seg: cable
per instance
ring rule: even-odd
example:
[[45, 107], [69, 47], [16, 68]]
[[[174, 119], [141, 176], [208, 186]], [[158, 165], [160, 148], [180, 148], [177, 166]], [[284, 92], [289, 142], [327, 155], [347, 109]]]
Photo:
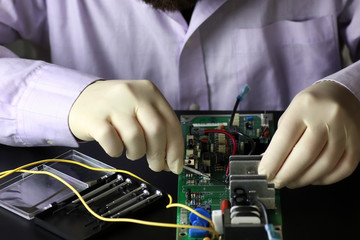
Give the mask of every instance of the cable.
[[13, 173], [28, 167], [45, 163], [52, 162], [58, 162], [74, 164], [91, 170], [96, 171], [112, 172], [125, 173], [134, 177], [144, 182], [148, 183], [147, 181], [134, 174], [130, 172], [125, 170], [115, 169], [108, 169], [98, 168], [92, 167], [82, 163], [70, 160], [62, 159], [44, 159], [46, 160], [42, 160], [30, 163], [19, 167], [15, 169], [6, 171], [0, 172], [0, 179], [5, 177]]
[[[255, 150], [256, 146], [256, 144], [254, 140], [249, 136], [243, 133], [238, 129], [238, 131], [232, 132], [230, 133], [233, 134], [237, 134], [241, 137], [244, 137], [250, 142], [251, 148], [248, 154], [248, 155], [252, 155]], [[230, 174], [229, 173], [229, 170], [230, 164], [229, 162], [226, 169], [226, 175]]]
[[233, 124], [235, 114], [237, 110], [239, 104], [248, 93], [250, 90], [249, 86], [246, 84], [245, 84], [242, 89], [240, 94], [238, 95], [235, 103], [234, 106], [230, 119], [229, 126], [231, 128]]
[[21, 166], [15, 169], [6, 171], [0, 172], [0, 179], [1, 179], [13, 173], [18, 172], [22, 172], [34, 174], [41, 174], [48, 175], [56, 179], [72, 190], [87, 210], [92, 215], [100, 220], [108, 222], [125, 222], [145, 225], [152, 226], [174, 228], [187, 228], [200, 229], [205, 230], [212, 233], [216, 238], [220, 238], [218, 234], [215, 230], [213, 222], [211, 220], [197, 212], [191, 208], [185, 205], [177, 203], [172, 203], [172, 197], [168, 194], [169, 199], [169, 203], [166, 208], [176, 207], [180, 207], [192, 212], [198, 216], [206, 220], [210, 223], [211, 228], [205, 227], [187, 225], [183, 225], [168, 223], [154, 222], [135, 219], [127, 218], [109, 218], [103, 217], [99, 215], [91, 209], [82, 197], [80, 193], [72, 186], [60, 177], [50, 172], [44, 171], [24, 170], [24, 168], [31, 166], [49, 162], [62, 162], [67, 163], [74, 164], [96, 171], [100, 171], [119, 172], [128, 174], [139, 179], [144, 182], [149, 183], [136, 175], [130, 172], [124, 170], [114, 169], [106, 169], [96, 168], [77, 162], [71, 160], [59, 159], [46, 159]]
[[[233, 146], [232, 155], [236, 155], [236, 141], [233, 135], [228, 132], [224, 130], [216, 129], [208, 129], [204, 130], [204, 133], [222, 133], [226, 135], [231, 139]], [[226, 175], [230, 174], [229, 173], [229, 167], [230, 163], [228, 163], [226, 171]]]
[[256, 205], [259, 205], [262, 211], [262, 213], [264, 217], [265, 224], [269, 224], [268, 216], [265, 205], [264, 206], [263, 202], [256, 198], [252, 200], [254, 201], [253, 202], [258, 204]]
[[[229, 131], [233, 131], [233, 124], [235, 114], [237, 110], [239, 104], [248, 93], [250, 90], [249, 86], [246, 84], [245, 84], [242, 89], [240, 94], [237, 96], [235, 104], [229, 121]], [[250, 142], [251, 146], [251, 150], [249, 154], [247, 155], [251, 155], [253, 152], [255, 148], [255, 143], [251, 137], [240, 131], [240, 129], [236, 129], [238, 130], [234, 131], [236, 133], [240, 136], [245, 137]]]
[[228, 132], [224, 130], [216, 129], [208, 129], [204, 130], [204, 133], [221, 133], [227, 135], [231, 140], [233, 145], [232, 154], [233, 155], [237, 154], [236, 153], [236, 141], [233, 135]]
[[235, 134], [234, 133], [239, 135], [239, 137], [243, 137], [247, 139], [249, 142], [251, 146], [251, 148], [248, 154], [246, 155], [252, 155], [255, 150], [256, 146], [256, 144], [254, 140], [249, 136], [239, 130], [238, 130], [234, 132], [231, 132], [231, 134]]
[[240, 102], [241, 101], [237, 99], [234, 106], [230, 119], [229, 124], [230, 127], [234, 126], [233, 125], [234, 117], [237, 109]]
[[[204, 130], [204, 133], [221, 133], [226, 135], [231, 139], [233, 146], [232, 155], [236, 155], [236, 141], [233, 135], [230, 133], [224, 130], [216, 129], [208, 129]], [[233, 132], [240, 135], [238, 136], [241, 136], [247, 138], [250, 143], [251, 147], [251, 149], [248, 155], [251, 155], [255, 149], [256, 146], [254, 140], [249, 136], [239, 131]], [[229, 171], [229, 163], [226, 170], [226, 175], [228, 175]]]

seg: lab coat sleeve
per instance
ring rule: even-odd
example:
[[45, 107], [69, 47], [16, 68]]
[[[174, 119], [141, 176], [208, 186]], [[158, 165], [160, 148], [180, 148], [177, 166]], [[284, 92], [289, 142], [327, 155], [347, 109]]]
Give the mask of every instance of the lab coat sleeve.
[[339, 34], [343, 43], [348, 47], [350, 54], [351, 59], [354, 63], [347, 67], [323, 79], [337, 82], [344, 86], [352, 92], [357, 98], [360, 102], [360, 26], [360, 1], [348, 1], [348, 5], [347, 3], [340, 14], [339, 13], [338, 20]]
[[25, 1], [0, 1], [0, 99], [0, 144], [16, 146], [38, 146], [59, 145], [76, 147], [78, 145], [68, 126], [68, 115], [72, 105], [83, 89], [100, 77], [86, 74], [42, 61], [35, 60], [21, 59], [2, 45], [21, 38], [32, 42], [47, 43], [47, 30], [45, 4], [43, 0]]

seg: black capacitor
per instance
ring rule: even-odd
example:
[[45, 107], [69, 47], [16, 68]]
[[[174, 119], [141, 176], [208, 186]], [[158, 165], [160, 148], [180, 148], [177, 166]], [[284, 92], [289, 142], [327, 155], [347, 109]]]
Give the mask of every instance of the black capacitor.
[[233, 190], [234, 194], [239, 195], [245, 195], [246, 197], [246, 191], [244, 189], [240, 188], [236, 188]]
[[245, 196], [244, 195], [240, 195], [234, 194], [232, 197], [232, 198], [234, 201], [235, 205], [242, 205], [247, 203], [247, 200]]

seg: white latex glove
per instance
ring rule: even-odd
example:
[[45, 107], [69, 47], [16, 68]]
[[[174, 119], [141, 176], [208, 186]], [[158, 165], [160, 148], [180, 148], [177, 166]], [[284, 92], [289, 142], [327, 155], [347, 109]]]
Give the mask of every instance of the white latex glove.
[[290, 188], [300, 187], [311, 184], [321, 185], [334, 183], [348, 176], [354, 171], [358, 164], [360, 155], [360, 144], [359, 140], [360, 130], [360, 103], [349, 90], [337, 83], [328, 81], [324, 81], [313, 85], [300, 92], [293, 100], [279, 121], [278, 128], [274, 136], [259, 165], [258, 173], [267, 175], [269, 180], [274, 181], [276, 189], [286, 186]]
[[135, 80], [131, 81], [119, 80], [109, 80], [105, 81], [98, 81], [85, 88], [73, 105], [69, 115], [69, 123], [70, 129], [74, 135], [79, 139], [87, 141], [96, 140], [101, 146], [107, 154], [113, 157], [117, 157], [121, 155], [125, 146], [127, 158], [133, 160], [141, 158], [145, 153], [150, 168], [155, 171], [170, 170], [175, 173], [180, 173], [182, 170], [183, 154], [184, 150], [182, 133], [179, 121], [175, 113], [160, 92], [152, 82], [145, 80]]

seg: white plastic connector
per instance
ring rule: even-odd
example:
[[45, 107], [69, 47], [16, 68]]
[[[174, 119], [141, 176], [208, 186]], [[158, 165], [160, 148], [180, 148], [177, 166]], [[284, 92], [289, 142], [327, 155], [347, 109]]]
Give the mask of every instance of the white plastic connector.
[[223, 222], [222, 211], [220, 210], [213, 210], [212, 213], [212, 220], [214, 224], [215, 230], [219, 235], [220, 233], [220, 235], [224, 233], [223, 229], [224, 225], [223, 227]]

